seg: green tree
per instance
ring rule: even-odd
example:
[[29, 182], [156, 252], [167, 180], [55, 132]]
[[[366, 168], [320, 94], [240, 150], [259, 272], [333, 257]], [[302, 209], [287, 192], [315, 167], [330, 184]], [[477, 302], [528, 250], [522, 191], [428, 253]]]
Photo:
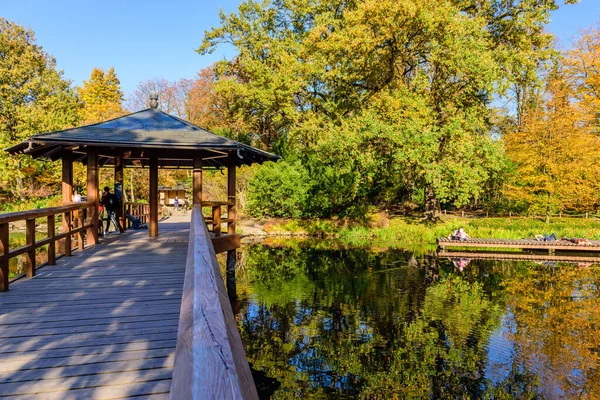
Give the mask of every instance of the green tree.
[[[54, 58], [43, 50], [37, 43], [33, 32], [3, 18], [0, 18], [0, 147], [4, 148], [17, 143], [32, 135], [74, 126], [78, 123], [80, 104], [76, 93], [70, 86], [70, 82], [64, 79], [61, 71], [57, 70]], [[58, 169], [46, 161], [37, 161], [25, 156], [11, 156], [0, 150], [0, 190], [7, 190], [12, 197], [22, 198], [33, 193], [47, 195], [51, 194], [49, 190], [39, 190], [46, 186], [53, 187], [58, 181]]]
[[[221, 26], [206, 33], [199, 52], [208, 53], [222, 42], [235, 46], [239, 53], [234, 59], [217, 63], [215, 91], [229, 96], [234, 102], [234, 109], [265, 146], [285, 155], [289, 152], [299, 154], [316, 180], [325, 167], [347, 174], [337, 176], [355, 184], [339, 203], [333, 204], [332, 209], [347, 207], [357, 200], [372, 203], [387, 202], [419, 187], [424, 191], [424, 208], [431, 216], [440, 209], [440, 202], [462, 205], [478, 198], [504, 168], [500, 147], [490, 139], [492, 115], [490, 102], [494, 95], [507, 95], [511, 88], [520, 92], [516, 102], [525, 103], [523, 91], [535, 84], [539, 67], [553, 55], [550, 36], [542, 31], [550, 12], [558, 7], [557, 1], [518, 0], [510, 2], [499, 0], [388, 0], [338, 1], [277, 0], [258, 2], [249, 0], [242, 3], [237, 14], [221, 15]], [[332, 148], [352, 156], [332, 160], [327, 152]], [[387, 168], [397, 179], [384, 178], [382, 173]], [[337, 197], [332, 189], [329, 198]]]
[[122, 107], [123, 93], [120, 88], [120, 82], [113, 67], [106, 72], [100, 68], [94, 68], [91, 74], [89, 81], [84, 81], [83, 86], [79, 89], [79, 93], [84, 104], [82, 111], [82, 119], [84, 124], [90, 124], [100, 122], [123, 115], [124, 111]]

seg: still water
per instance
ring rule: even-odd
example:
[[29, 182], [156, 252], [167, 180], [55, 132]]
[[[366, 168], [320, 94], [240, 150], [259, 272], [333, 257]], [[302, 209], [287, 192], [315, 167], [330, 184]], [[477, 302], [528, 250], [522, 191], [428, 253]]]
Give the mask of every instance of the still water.
[[419, 255], [405, 251], [380, 249], [346, 249], [334, 244], [314, 246], [309, 243], [288, 241], [283, 245], [247, 245], [242, 248], [237, 275], [237, 301], [233, 302], [239, 328], [261, 397], [277, 399], [308, 398], [353, 398], [376, 399], [412, 398], [491, 398], [495, 399], [526, 398], [600, 398], [600, 266], [591, 264], [451, 259], [439, 259], [434, 255]]

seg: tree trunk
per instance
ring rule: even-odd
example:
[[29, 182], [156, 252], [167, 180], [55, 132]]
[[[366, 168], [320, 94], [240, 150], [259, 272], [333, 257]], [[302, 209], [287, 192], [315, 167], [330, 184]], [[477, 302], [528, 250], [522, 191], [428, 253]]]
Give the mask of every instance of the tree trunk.
[[545, 219], [545, 223], [548, 224], [550, 223], [550, 192], [548, 192], [547, 195], [546, 212]]
[[15, 191], [18, 196], [21, 202], [25, 200], [24, 191], [23, 180], [19, 174], [17, 172], [15, 182], [16, 180], [16, 191]]
[[134, 191], [133, 182], [133, 178], [134, 170], [132, 167], [130, 175], [130, 188], [131, 198], [131, 202], [135, 202]]
[[440, 203], [431, 184], [426, 184], [424, 190], [424, 206], [425, 218], [428, 220], [436, 220], [440, 212]]

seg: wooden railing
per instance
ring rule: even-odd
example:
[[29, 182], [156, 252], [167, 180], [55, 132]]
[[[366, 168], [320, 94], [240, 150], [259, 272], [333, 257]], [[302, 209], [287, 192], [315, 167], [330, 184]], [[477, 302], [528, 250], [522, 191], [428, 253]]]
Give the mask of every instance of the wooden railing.
[[175, 360], [170, 396], [171, 399], [259, 399], [226, 291], [209, 233], [204, 220], [200, 206], [195, 205], [192, 212], [186, 267]]
[[150, 212], [150, 207], [148, 203], [128, 202], [123, 202], [124, 210], [124, 228], [127, 229], [131, 227], [131, 222], [125, 217], [128, 213], [135, 217], [139, 219], [142, 224], [147, 224], [149, 220]]
[[[8, 291], [9, 283], [9, 265], [11, 259], [22, 254], [26, 254], [25, 267], [25, 273], [27, 277], [33, 277], [36, 272], [36, 249], [48, 245], [47, 254], [48, 252], [47, 265], [54, 265], [57, 257], [57, 242], [63, 240], [59, 243], [62, 253], [70, 257], [74, 243], [81, 251], [84, 247], [86, 232], [92, 234], [91, 230], [96, 226], [91, 219], [97, 212], [95, 203], [91, 202], [85, 203], [72, 203], [64, 206], [1, 214], [0, 219], [0, 291]], [[25, 221], [25, 245], [13, 249], [9, 249], [10, 223]], [[37, 218], [45, 218], [47, 227], [46, 237], [40, 240], [36, 240], [36, 222]], [[56, 215], [62, 215], [62, 233], [56, 234]], [[74, 241], [72, 235], [76, 235]]]
[[234, 204], [230, 202], [210, 201], [203, 201], [202, 204], [203, 207], [211, 207], [212, 211], [212, 215], [204, 218], [207, 224], [212, 226], [212, 231], [215, 237], [219, 237], [221, 234], [221, 226], [223, 223], [227, 223], [227, 231], [230, 232], [230, 226], [235, 223], [235, 218], [230, 218], [229, 214], [226, 218], [222, 218], [223, 214], [221, 208], [226, 206], [226, 210], [231, 208], [229, 207]]

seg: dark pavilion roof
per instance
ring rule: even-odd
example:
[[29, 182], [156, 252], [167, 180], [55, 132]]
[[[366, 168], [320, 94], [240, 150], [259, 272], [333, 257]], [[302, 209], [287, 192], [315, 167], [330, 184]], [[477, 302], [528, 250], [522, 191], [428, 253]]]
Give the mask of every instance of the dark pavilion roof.
[[281, 157], [217, 135], [155, 108], [151, 108], [100, 123], [64, 130], [34, 135], [27, 140], [5, 150], [12, 154], [24, 153], [36, 158], [60, 159], [67, 153], [74, 153], [77, 161], [86, 162], [87, 150], [94, 149], [98, 151], [101, 165], [114, 163], [113, 157], [123, 154], [125, 165], [146, 165], [150, 154], [157, 154], [161, 167], [191, 167], [194, 156], [201, 152], [204, 166], [222, 167], [228, 165], [228, 153], [235, 153], [235, 164], [239, 165], [274, 161]]

